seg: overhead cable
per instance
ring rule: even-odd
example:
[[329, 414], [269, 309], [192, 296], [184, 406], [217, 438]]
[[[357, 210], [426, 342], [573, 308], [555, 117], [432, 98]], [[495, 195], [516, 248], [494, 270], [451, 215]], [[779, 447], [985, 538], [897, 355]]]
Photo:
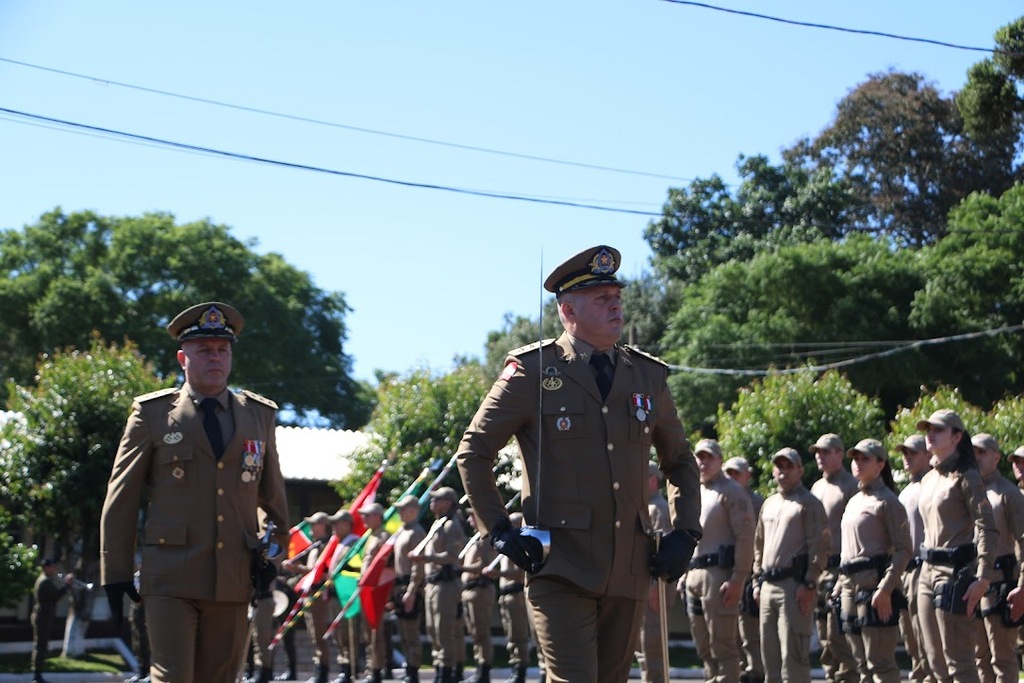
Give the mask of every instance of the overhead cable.
[[732, 14], [767, 20], [790, 25], [836, 31], [847, 33], [865, 35], [926, 44], [954, 49], [995, 54], [1002, 54], [1013, 57], [1022, 57], [1019, 53], [992, 48], [975, 47], [926, 38], [914, 37], [872, 30], [858, 29], [818, 23], [794, 20], [752, 12], [733, 9], [690, 0], [662, 0], [670, 3], [697, 7]]
[[778, 369], [774, 368], [761, 369], [704, 368], [674, 364], [668, 364], [670, 370], [696, 374], [752, 377], [778, 375], [788, 375], [808, 372], [817, 373], [849, 366], [897, 354], [927, 346], [1000, 335], [1024, 329], [1024, 325], [1014, 325], [981, 331], [943, 337], [914, 341], [898, 347], [831, 363]]

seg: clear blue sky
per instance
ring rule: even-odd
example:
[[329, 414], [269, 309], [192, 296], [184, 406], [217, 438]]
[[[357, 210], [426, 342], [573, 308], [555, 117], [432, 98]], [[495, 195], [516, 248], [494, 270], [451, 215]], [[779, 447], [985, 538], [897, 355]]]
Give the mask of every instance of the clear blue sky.
[[[958, 90], [981, 53], [791, 26], [656, 0], [527, 2], [178, 2], [0, 0], [0, 58], [92, 76], [90, 81], [0, 61], [0, 107], [236, 153], [399, 180], [659, 211], [669, 186], [717, 173], [732, 181], [737, 155], [769, 154], [826, 127], [840, 98], [869, 74], [891, 68], [922, 73], [945, 93]], [[404, 372], [420, 365], [444, 372], [455, 355], [482, 356], [487, 331], [500, 328], [505, 313], [537, 316], [543, 273], [585, 246], [608, 242], [623, 251], [623, 274], [634, 277], [649, 267], [643, 216], [475, 197], [232, 160], [85, 135], [0, 114], [0, 228], [21, 228], [55, 207], [120, 216], [156, 211], [173, 213], [180, 223], [207, 217], [311, 274], [320, 288], [344, 292], [353, 311], [347, 319], [356, 377], [370, 380], [375, 369]], [[1019, 0], [824, 3], [804, 1], [721, 0], [722, 7], [989, 48], [996, 29], [1022, 14]], [[253, 113], [124, 88], [106, 80], [349, 126], [509, 152], [671, 176], [678, 180], [568, 166], [452, 148]]]

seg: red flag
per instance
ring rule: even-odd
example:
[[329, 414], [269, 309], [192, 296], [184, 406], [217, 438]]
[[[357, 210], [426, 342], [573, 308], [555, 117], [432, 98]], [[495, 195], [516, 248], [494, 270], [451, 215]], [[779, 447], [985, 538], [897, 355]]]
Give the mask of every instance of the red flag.
[[383, 468], [379, 468], [374, 474], [354, 500], [349, 510], [353, 517], [353, 533], [358, 536], [362, 536], [366, 529], [365, 525], [358, 510], [363, 507], [375, 502], [376, 493], [379, 487], [383, 472]]
[[323, 581], [327, 572], [331, 558], [339, 541], [337, 535], [332, 534], [325, 547], [322, 549], [312, 570], [307, 573], [299, 582], [296, 587], [300, 595], [304, 595], [312, 592], [315, 585]]
[[311, 525], [304, 521], [290, 529], [290, 537], [287, 557], [292, 558], [309, 547], [312, 543], [312, 536]]
[[391, 556], [395, 537], [391, 536], [374, 554], [372, 559], [360, 578], [359, 583], [361, 608], [368, 624], [372, 628], [376, 628], [381, 622], [386, 604], [388, 601], [395, 578], [394, 569], [388, 565], [388, 560]]

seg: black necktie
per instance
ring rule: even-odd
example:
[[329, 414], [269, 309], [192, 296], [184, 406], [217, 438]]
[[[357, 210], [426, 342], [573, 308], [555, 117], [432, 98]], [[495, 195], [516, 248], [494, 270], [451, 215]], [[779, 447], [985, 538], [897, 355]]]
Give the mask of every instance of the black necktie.
[[201, 406], [204, 412], [203, 425], [214, 454], [218, 460], [223, 456], [225, 448], [223, 441], [223, 437], [220, 423], [216, 413], [218, 402], [216, 398], [204, 398], [201, 402]]
[[590, 365], [594, 368], [595, 374], [595, 378], [603, 400], [606, 399], [612, 384], [613, 370], [610, 359], [605, 353], [595, 353], [591, 354]]

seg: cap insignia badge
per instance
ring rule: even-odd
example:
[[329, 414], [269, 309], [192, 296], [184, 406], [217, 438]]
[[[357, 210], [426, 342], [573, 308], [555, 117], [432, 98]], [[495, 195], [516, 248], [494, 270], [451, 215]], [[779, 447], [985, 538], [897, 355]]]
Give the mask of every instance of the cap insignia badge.
[[182, 432], [170, 432], [163, 435], [163, 440], [165, 444], [172, 445], [176, 444], [182, 441], [183, 437]]
[[226, 329], [226, 324], [224, 314], [216, 306], [212, 306], [201, 316], [199, 327], [202, 329]]
[[592, 274], [597, 275], [606, 275], [613, 274], [616, 269], [616, 265], [614, 255], [603, 247], [593, 258], [588, 265], [590, 266]]

